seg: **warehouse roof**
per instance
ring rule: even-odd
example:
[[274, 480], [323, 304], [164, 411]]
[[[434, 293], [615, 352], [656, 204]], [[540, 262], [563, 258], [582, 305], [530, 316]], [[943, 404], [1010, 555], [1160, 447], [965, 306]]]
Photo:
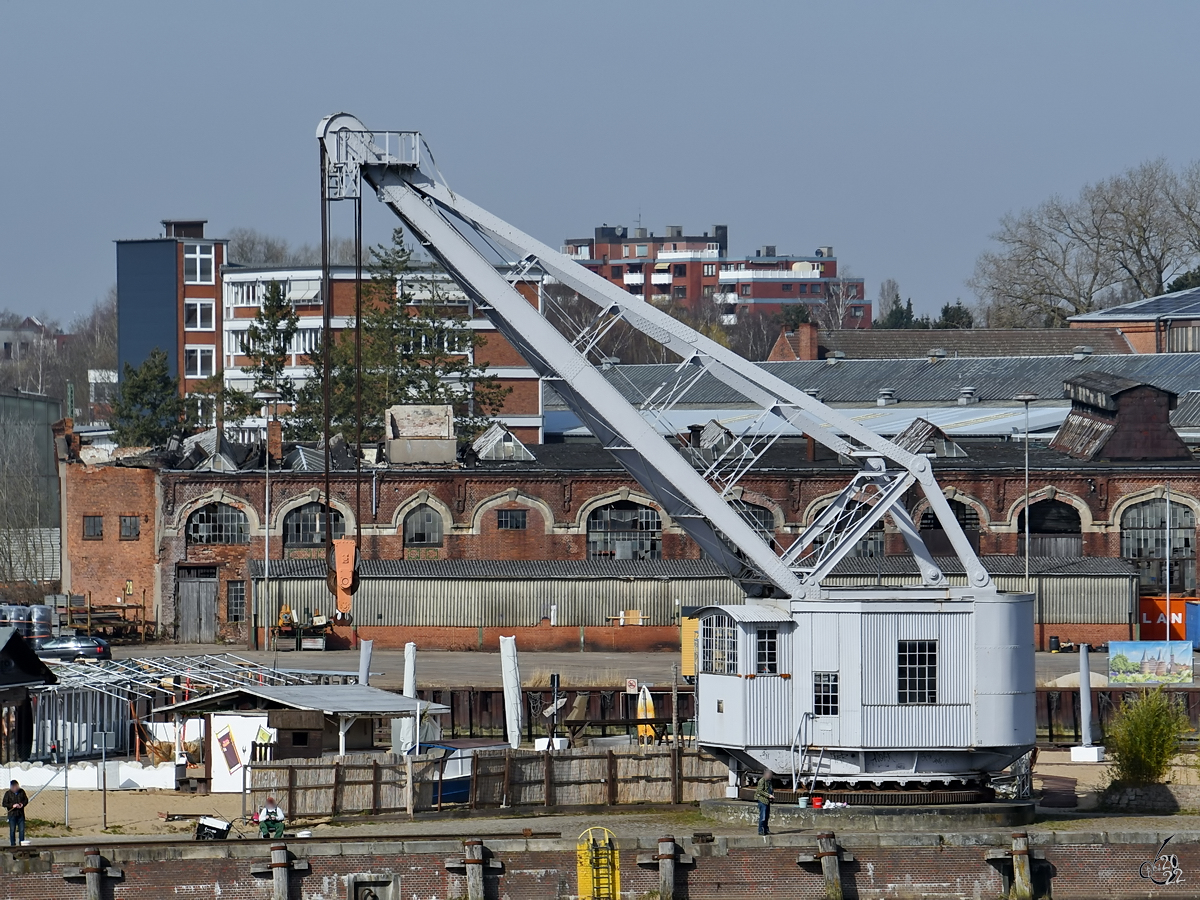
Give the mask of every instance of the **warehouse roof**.
[[[1094, 323], [1110, 322], [1114, 323], [1133, 321], [1151, 321], [1161, 318], [1200, 318], [1200, 288], [1191, 288], [1108, 308], [1070, 317], [1068, 321]], [[1088, 332], [1076, 332], [1076, 334], [1085, 334]]]
[[1133, 352], [1129, 343], [1116, 327], [1109, 329], [1092, 329], [1084, 333], [1063, 328], [996, 329], [848, 329], [819, 332], [818, 346], [825, 356], [837, 351], [852, 359], [907, 359], [927, 357], [932, 350], [942, 350], [947, 357], [998, 357], [1071, 356], [1079, 347], [1086, 346], [1095, 354], [1129, 354]]

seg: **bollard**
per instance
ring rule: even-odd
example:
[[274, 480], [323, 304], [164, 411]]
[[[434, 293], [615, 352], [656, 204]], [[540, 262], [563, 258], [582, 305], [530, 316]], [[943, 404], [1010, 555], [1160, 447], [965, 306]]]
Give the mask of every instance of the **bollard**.
[[1028, 836], [1028, 833], [1012, 833], [1012, 851], [1013, 879], [1010, 900], [1032, 900], [1033, 894]]
[[661, 900], [674, 900], [676, 849], [674, 836], [659, 837], [658, 844], [659, 896]]
[[825, 884], [825, 894], [826, 900], [844, 900], [840, 875], [839, 856], [834, 834], [830, 833], [822, 833], [817, 835], [817, 842], [818, 850], [817, 857], [820, 862]]
[[289, 900], [289, 866], [288, 853], [286, 844], [281, 843], [271, 845], [271, 861], [270, 866], [273, 883], [273, 900]]
[[87, 900], [102, 900], [101, 885], [103, 873], [103, 867], [99, 847], [87, 847], [85, 851], [85, 864], [82, 870], [85, 879], [86, 895]]
[[484, 879], [483, 872], [484, 852], [483, 841], [477, 838], [464, 841], [464, 859], [468, 896], [468, 900], [484, 900]]

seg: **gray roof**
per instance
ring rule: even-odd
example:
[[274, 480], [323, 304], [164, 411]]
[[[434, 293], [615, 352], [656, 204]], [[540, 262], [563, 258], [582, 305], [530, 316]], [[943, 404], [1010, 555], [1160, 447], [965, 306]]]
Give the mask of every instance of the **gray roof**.
[[[496, 579], [513, 580], [546, 579], [650, 579], [725, 578], [727, 574], [708, 559], [649, 560], [497, 560], [455, 559], [441, 560], [363, 559], [359, 571], [362, 578]], [[326, 568], [323, 560], [271, 560], [270, 578], [325, 579]], [[262, 578], [262, 560], [253, 560], [250, 564], [251, 578]]]
[[[1066, 356], [1006, 358], [944, 358], [932, 363], [924, 359], [875, 360], [805, 361], [758, 364], [766, 371], [803, 390], [815, 390], [823, 402], [844, 404], [874, 402], [882, 389], [894, 389], [896, 400], [924, 403], [956, 403], [963, 387], [973, 387], [978, 401], [1011, 400], [1022, 392], [1031, 392], [1047, 400], [1062, 400], [1065, 381], [1088, 372], [1102, 372], [1139, 381], [1181, 394], [1200, 384], [1200, 353], [1088, 356], [1078, 360]], [[613, 366], [606, 374], [611, 383], [636, 405], [649, 396], [663, 383], [673, 380], [674, 365]], [[681, 401], [684, 405], [714, 408], [747, 406], [745, 398], [714, 375], [703, 375]], [[560, 398], [547, 396], [546, 409], [564, 408]]]
[[[1123, 559], [1088, 557], [1075, 558], [1030, 556], [1030, 575], [1048, 575], [1135, 576], [1136, 570]], [[836, 576], [918, 575], [919, 571], [912, 556], [896, 556], [844, 558], [835, 568], [832, 574]], [[1024, 557], [1014, 556], [990, 555], [979, 557], [985, 568], [991, 575], [1024, 575]], [[936, 557], [935, 561], [946, 575], [963, 575], [965, 571], [958, 557]]]
[[235, 709], [239, 698], [256, 698], [270, 704], [297, 709], [320, 711], [327, 715], [350, 716], [378, 716], [382, 717], [411, 715], [419, 709], [425, 714], [439, 715], [449, 712], [449, 708], [444, 705], [415, 700], [396, 693], [358, 684], [243, 686], [199, 697], [164, 708], [163, 712], [181, 712], [205, 709]]
[[1200, 426], [1200, 390], [1193, 390], [1180, 397], [1177, 407], [1172, 411], [1170, 419], [1172, 426], [1179, 428], [1192, 428]]
[[756, 603], [748, 603], [743, 605], [715, 606], [707, 606], [696, 609], [688, 616], [698, 618], [711, 611], [719, 611], [736, 621], [741, 622], [781, 623], [793, 621], [789, 610], [772, 606], [763, 605]]
[[[359, 573], [365, 578], [516, 579], [595, 579], [599, 578], [646, 579], [723, 578], [729, 577], [709, 559], [646, 560], [639, 561], [595, 560], [484, 560], [462, 559], [438, 560], [364, 560]], [[1034, 574], [1130, 574], [1134, 570], [1121, 559], [1101, 558], [1058, 558], [1030, 557], [1030, 571]], [[868, 575], [885, 574], [920, 574], [911, 555], [864, 558], [845, 558], [834, 568], [833, 575]], [[320, 560], [272, 560], [270, 578], [325, 579], [325, 563]], [[986, 569], [993, 574], [1024, 574], [1024, 558], [1009, 556], [985, 556], [981, 558]], [[946, 574], [964, 574], [961, 563], [955, 556], [936, 560]], [[250, 562], [251, 577], [261, 579], [263, 562], [256, 560]]]
[[1128, 354], [1134, 352], [1129, 343], [1115, 327], [1109, 329], [1074, 330], [1059, 328], [999, 329], [849, 329], [820, 332], [818, 343], [825, 355], [835, 351], [843, 352], [850, 359], [898, 359], [926, 357], [931, 350], [942, 349], [948, 357], [1017, 357], [1071, 355], [1077, 347], [1088, 346], [1097, 354]]
[[1200, 318], [1200, 288], [1191, 288], [1105, 309], [1070, 317], [1069, 322], [1109, 322], [1115, 324], [1130, 321], [1150, 321], [1160, 318]]

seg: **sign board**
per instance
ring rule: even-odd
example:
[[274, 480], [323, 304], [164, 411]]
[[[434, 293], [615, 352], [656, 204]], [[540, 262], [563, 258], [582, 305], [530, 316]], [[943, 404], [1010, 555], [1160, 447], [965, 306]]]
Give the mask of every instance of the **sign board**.
[[627, 678], [626, 683], [625, 694], [637, 695], [639, 692], [638, 680], [635, 678]]
[[1193, 680], [1193, 648], [1190, 641], [1140, 641], [1136, 642], [1109, 642], [1109, 684], [1190, 684]]
[[1167, 603], [1165, 597], [1141, 597], [1140, 601], [1139, 618], [1139, 635], [1142, 641], [1183, 640], [1187, 637], [1185, 618], [1187, 604], [1185, 598], [1172, 598], [1170, 613], [1170, 636], [1166, 634], [1167, 624]]
[[116, 744], [115, 737], [115, 732], [110, 731], [106, 732], [92, 732], [93, 749], [101, 749], [110, 750], [115, 748]]

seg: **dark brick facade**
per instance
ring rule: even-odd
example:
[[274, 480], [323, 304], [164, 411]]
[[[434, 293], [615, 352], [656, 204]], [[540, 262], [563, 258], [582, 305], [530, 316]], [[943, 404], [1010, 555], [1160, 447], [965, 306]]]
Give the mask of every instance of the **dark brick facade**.
[[[987, 854], [1008, 849], [1008, 833], [918, 834], [845, 835], [838, 840], [855, 858], [840, 865], [845, 897], [867, 900], [916, 897], [958, 899], [1002, 896], [1003, 878]], [[1162, 852], [1176, 854], [1183, 882], [1161, 886], [1142, 876], [1143, 865], [1159, 855], [1164, 834], [1067, 834], [1031, 834], [1031, 846], [1046, 862], [1035, 862], [1035, 886], [1045, 872], [1054, 898], [1117, 899], [1152, 896], [1195, 897], [1194, 876], [1200, 869], [1200, 848], [1195, 835], [1176, 835]], [[123, 869], [123, 879], [104, 885], [102, 896], [130, 900], [157, 900], [182, 894], [200, 900], [268, 900], [272, 895], [271, 879], [252, 875], [250, 867], [268, 862], [268, 843], [248, 841], [219, 844], [100, 845], [108, 864]], [[446, 871], [446, 861], [463, 855], [458, 841], [393, 841], [377, 839], [367, 842], [295, 841], [288, 850], [311, 865], [310, 872], [291, 874], [292, 896], [306, 900], [345, 900], [347, 874], [398, 875], [401, 896], [443, 900], [467, 895], [464, 876]], [[678, 868], [677, 895], [696, 900], [745, 900], [749, 898], [819, 898], [825, 895], [819, 865], [797, 862], [798, 855], [814, 850], [812, 835], [787, 835], [766, 841], [752, 838], [718, 838], [718, 843], [694, 845], [680, 837], [685, 850], [696, 855], [695, 864]], [[503, 867], [486, 875], [488, 896], [526, 900], [559, 900], [577, 895], [576, 858], [572, 841], [530, 839], [487, 841], [487, 850]], [[6, 897], [18, 900], [84, 897], [83, 883], [63, 880], [64, 869], [83, 864], [82, 847], [44, 848], [33, 858], [1, 857]], [[658, 850], [654, 839], [619, 839], [621, 896], [640, 897], [658, 889], [657, 869], [636, 864], [638, 853]]]

